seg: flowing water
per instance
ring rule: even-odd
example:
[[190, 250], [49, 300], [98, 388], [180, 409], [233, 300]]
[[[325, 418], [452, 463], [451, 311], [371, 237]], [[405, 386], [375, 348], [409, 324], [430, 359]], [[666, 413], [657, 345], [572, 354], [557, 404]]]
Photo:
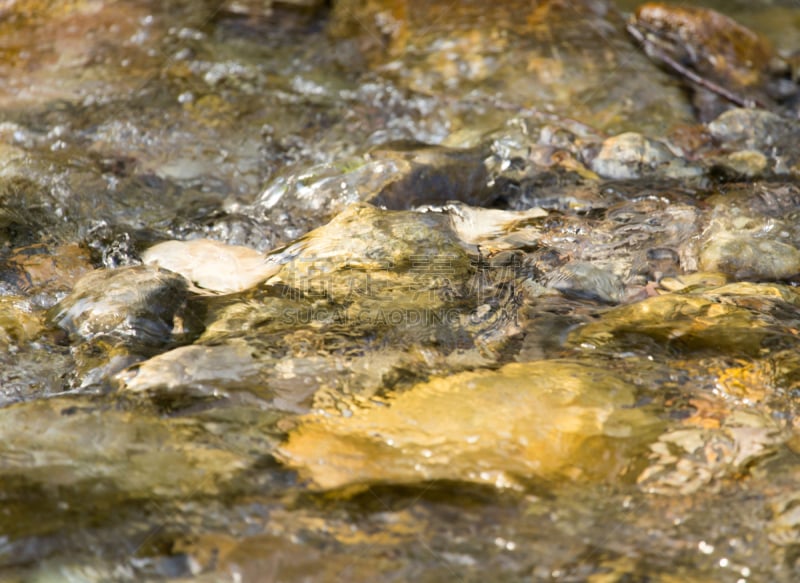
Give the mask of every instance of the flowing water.
[[387, 581], [792, 582], [800, 575], [800, 130], [795, 50], [800, 46], [800, 8], [792, 1], [689, 3], [723, 11], [740, 25], [709, 12], [673, 12], [663, 38], [639, 2], [594, 0], [338, 0], [15, 0], [0, 7], [0, 581]]

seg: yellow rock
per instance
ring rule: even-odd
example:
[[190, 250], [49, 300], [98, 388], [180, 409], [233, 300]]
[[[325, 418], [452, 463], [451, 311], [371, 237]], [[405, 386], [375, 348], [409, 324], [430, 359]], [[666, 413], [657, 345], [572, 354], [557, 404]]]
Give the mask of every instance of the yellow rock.
[[313, 489], [361, 488], [376, 483], [406, 484], [434, 480], [451, 480], [493, 484], [497, 487], [518, 487], [521, 481], [537, 478], [551, 479], [610, 478], [622, 474], [630, 459], [625, 451], [640, 444], [655, 422], [646, 412], [634, 408], [634, 388], [604, 369], [568, 361], [550, 361], [509, 364], [497, 371], [470, 372], [432, 380], [394, 398], [387, 405], [355, 411], [350, 417], [317, 413], [306, 415], [279, 451], [279, 459], [297, 470]]
[[567, 342], [572, 345], [598, 348], [608, 346], [626, 347], [634, 345], [644, 337], [648, 337], [660, 344], [684, 350], [712, 350], [716, 352], [758, 355], [765, 339], [780, 334], [774, 326], [777, 322], [769, 319], [770, 308], [778, 301], [800, 306], [800, 294], [791, 287], [783, 285], [740, 282], [713, 288], [686, 288], [688, 293], [669, 293], [615, 308], [604, 313], [599, 320], [579, 328], [570, 334]]
[[26, 342], [36, 337], [42, 331], [42, 324], [40, 316], [36, 314], [29, 302], [24, 298], [16, 296], [2, 296], [0, 300], [0, 348], [5, 349], [11, 344]]

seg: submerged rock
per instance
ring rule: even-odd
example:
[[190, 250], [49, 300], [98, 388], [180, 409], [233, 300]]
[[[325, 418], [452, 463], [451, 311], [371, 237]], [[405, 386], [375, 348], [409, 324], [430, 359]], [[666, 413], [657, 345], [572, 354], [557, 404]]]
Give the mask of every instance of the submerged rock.
[[708, 124], [708, 130], [720, 149], [710, 153], [710, 162], [735, 178], [790, 175], [797, 176], [800, 172], [800, 158], [796, 146], [800, 123], [795, 119], [786, 118], [767, 111], [739, 108], [725, 112]]
[[684, 293], [668, 293], [606, 311], [598, 321], [581, 326], [569, 335], [568, 344], [588, 350], [644, 350], [656, 354], [672, 351], [684, 353], [703, 352], [737, 355], [758, 355], [767, 346], [773, 348], [783, 342], [793, 345], [794, 337], [786, 331], [800, 322], [800, 294], [789, 286], [743, 283], [710, 288], [687, 288]]
[[586, 479], [619, 479], [624, 473], [632, 452], [646, 443], [655, 423], [647, 413], [634, 407], [635, 389], [607, 370], [567, 361], [551, 361], [507, 365], [499, 370], [464, 373], [423, 383], [381, 405], [355, 411], [348, 418], [323, 412], [306, 415], [278, 451], [279, 458], [310, 482], [311, 489], [357, 489], [376, 484], [402, 484], [449, 480], [490, 484], [499, 488], [514, 487], [531, 480]]
[[81, 502], [80, 497], [87, 497], [98, 502], [106, 497], [111, 504], [117, 498], [189, 497], [217, 494], [240, 472], [252, 462], [245, 453], [219, 443], [213, 435], [205, 434], [199, 424], [192, 422], [175, 423], [140, 411], [132, 412], [94, 404], [86, 398], [65, 398], [61, 397], [17, 404], [0, 409], [0, 456], [4, 461], [0, 470], [9, 497], [18, 489], [11, 484], [25, 484], [25, 490], [15, 492], [20, 497], [31, 493], [31, 486], [59, 494], [66, 503]]
[[488, 155], [483, 145], [472, 148], [454, 148], [414, 143], [390, 143], [374, 149], [362, 157], [354, 157], [335, 164], [322, 164], [280, 175], [273, 180], [245, 212], [257, 218], [274, 216], [295, 226], [303, 232], [330, 219], [354, 203], [367, 203], [394, 210], [406, 210], [420, 205], [441, 204], [450, 201], [461, 201], [474, 205], [488, 204], [500, 194], [490, 179], [483, 159]]
[[221, 346], [208, 346], [196, 345], [180, 347], [150, 359], [118, 374], [116, 379], [126, 390], [134, 392], [169, 393], [175, 399], [219, 397], [229, 391], [244, 388], [259, 388], [263, 383], [261, 372], [263, 365], [254, 358], [252, 349], [241, 343], [229, 343]]
[[673, 154], [666, 145], [633, 132], [628, 132], [605, 140], [598, 154], [591, 162], [591, 169], [604, 178], [617, 180], [636, 179], [645, 177], [676, 178], [700, 177], [703, 173], [702, 169]]
[[665, 432], [651, 447], [650, 465], [637, 479], [639, 487], [648, 492], [653, 493], [685, 496], [701, 489], [718, 488], [721, 480], [734, 477], [743, 472], [758, 461], [772, 455], [787, 437], [776, 421], [763, 414], [742, 411], [728, 416], [721, 427], [708, 429], [693, 427], [678, 428]]
[[329, 28], [334, 37], [353, 46], [361, 57], [352, 64], [363, 68], [364, 61], [375, 71], [420, 94], [445, 96], [452, 99], [486, 100], [477, 106], [467, 104], [452, 123], [455, 127], [480, 125], [482, 113], [486, 118], [498, 112], [490, 105], [496, 102], [510, 110], [525, 107], [555, 112], [606, 128], [615, 127], [619, 132], [631, 117], [641, 124], [664, 127], [690, 117], [689, 107], [680, 91], [628, 41], [623, 21], [607, 2], [580, 0], [530, 2], [515, 0], [493, 5], [473, 1], [454, 10], [447, 0], [421, 2], [385, 0], [371, 1], [345, 0], [335, 3]]
[[168, 344], [184, 333], [182, 326], [182, 314], [186, 306], [187, 280], [181, 276], [165, 270], [147, 266], [135, 266], [113, 270], [99, 270], [89, 273], [78, 281], [70, 294], [50, 310], [47, 317], [50, 323], [85, 341], [106, 340], [114, 344], [121, 343], [134, 347], [156, 347]]
[[141, 265], [109, 270], [96, 270], [79, 279], [71, 293], [47, 312], [47, 323], [66, 332], [72, 343], [71, 349], [75, 362], [74, 381], [79, 387], [105, 386], [111, 375], [135, 362], [173, 345], [186, 342], [199, 333], [199, 323], [193, 312], [188, 309], [188, 281], [180, 275], [155, 267]]
[[614, 304], [620, 302], [623, 296], [624, 287], [619, 277], [587, 262], [573, 261], [555, 269], [546, 276], [547, 286], [557, 290], [569, 297], [580, 297], [592, 299]]
[[337, 302], [370, 301], [387, 308], [423, 309], [441, 306], [449, 294], [457, 296], [474, 269], [465, 247], [449, 227], [446, 217], [434, 214], [403, 211], [384, 211], [367, 204], [356, 204], [349, 207], [327, 224], [268, 257], [268, 263], [281, 266], [271, 282], [284, 284], [299, 291], [307, 297], [326, 297]]
[[14, 287], [27, 294], [42, 293], [52, 295], [69, 291], [79, 278], [92, 270], [88, 252], [77, 244], [68, 244], [55, 247], [42, 244], [34, 244], [13, 249], [6, 261], [6, 269], [0, 268], [0, 278], [13, 283]]
[[699, 95], [696, 99], [701, 116], [707, 119], [709, 112], [717, 111], [723, 107], [711, 101], [710, 96], [741, 106], [778, 108], [779, 102], [795, 94], [797, 89], [792, 82], [788, 63], [783, 62], [767, 40], [723, 14], [702, 7], [684, 6], [650, 2], [639, 7], [629, 21], [628, 30], [642, 45], [649, 56], [684, 78]]
[[491, 182], [483, 160], [489, 155], [483, 146], [459, 149], [427, 146], [423, 144], [410, 144], [404, 147], [399, 144], [389, 144], [371, 152], [370, 157], [387, 162], [392, 162], [406, 167], [396, 180], [374, 194], [368, 201], [376, 205], [399, 210], [427, 204], [440, 204], [453, 200], [479, 206], [489, 205], [499, 195]]
[[0, 349], [7, 350], [10, 345], [26, 342], [34, 338], [42, 331], [43, 327], [40, 314], [37, 314], [30, 302], [21, 297], [7, 296], [0, 296]]
[[763, 205], [763, 197], [752, 195], [748, 197], [735, 196], [731, 197], [718, 196], [710, 199], [715, 203], [710, 212], [710, 220], [699, 241], [699, 268], [705, 271], [719, 271], [739, 280], [788, 280], [800, 274], [800, 230], [796, 225], [796, 208], [774, 216], [757, 214], [751, 210], [754, 204]]
[[700, 268], [706, 271], [720, 271], [740, 280], [786, 280], [800, 275], [800, 250], [789, 244], [776, 240], [731, 234], [726, 237], [712, 236], [702, 249], [700, 255]]

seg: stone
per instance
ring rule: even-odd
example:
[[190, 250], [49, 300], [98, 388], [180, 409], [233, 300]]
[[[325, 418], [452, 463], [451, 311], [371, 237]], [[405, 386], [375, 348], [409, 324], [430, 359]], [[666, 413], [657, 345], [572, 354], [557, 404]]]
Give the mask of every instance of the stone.
[[649, 442], [646, 437], [657, 423], [645, 412], [635, 407], [635, 388], [605, 369], [567, 361], [556, 360], [503, 366], [500, 370], [463, 373], [422, 383], [380, 405], [354, 411], [346, 418], [335, 413], [315, 412], [303, 417], [279, 450], [278, 457], [317, 490], [358, 489], [377, 484], [407, 484], [443, 479], [493, 485], [499, 488], [517, 487], [528, 480], [618, 479], [624, 472], [626, 448], [635, 448]]
[[185, 307], [188, 283], [182, 276], [159, 268], [148, 266], [134, 266], [112, 270], [96, 270], [87, 274], [77, 282], [72, 292], [48, 311], [48, 322], [85, 341], [104, 339], [125, 344], [146, 347], [162, 346], [174, 341], [175, 336], [183, 332], [178, 321]]
[[228, 293], [242, 291], [269, 279], [277, 270], [276, 266], [267, 264], [263, 254], [245, 246], [231, 245], [208, 239], [196, 239], [187, 241], [166, 241], [152, 246], [142, 254], [142, 260], [147, 265], [154, 265], [179, 274], [195, 284], [199, 288], [213, 292]]
[[636, 179], [648, 176], [657, 176], [665, 178], [685, 178], [702, 176], [702, 170], [675, 156], [666, 145], [634, 132], [627, 132], [607, 139], [604, 141], [597, 156], [590, 162], [591, 169], [603, 178], [618, 180]]

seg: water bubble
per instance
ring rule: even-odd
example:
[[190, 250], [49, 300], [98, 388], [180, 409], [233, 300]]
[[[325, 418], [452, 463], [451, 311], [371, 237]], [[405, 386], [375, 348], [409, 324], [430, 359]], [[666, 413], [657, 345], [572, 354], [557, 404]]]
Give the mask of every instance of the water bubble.
[[701, 553], [708, 555], [714, 552], [714, 546], [710, 544], [705, 541], [700, 541], [698, 545], [698, 549], [699, 549]]

